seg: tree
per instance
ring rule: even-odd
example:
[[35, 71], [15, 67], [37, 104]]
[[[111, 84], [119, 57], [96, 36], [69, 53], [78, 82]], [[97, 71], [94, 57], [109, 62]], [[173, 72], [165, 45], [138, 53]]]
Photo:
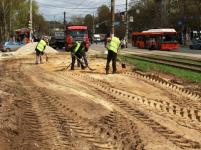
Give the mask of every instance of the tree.
[[109, 7], [107, 5], [103, 5], [99, 7], [97, 11], [98, 15], [95, 22], [98, 28], [96, 29], [97, 33], [106, 33], [110, 32], [111, 26], [111, 15]]
[[[142, 0], [137, 3], [135, 3], [135, 0], [132, 0], [131, 3], [132, 5], [130, 9], [129, 10], [129, 16], [133, 16], [134, 18], [134, 22], [130, 24], [131, 29], [134, 31], [140, 31], [159, 26], [161, 20], [156, 17], [158, 13], [157, 5], [156, 5], [155, 1], [151, 0]], [[157, 21], [154, 19], [157, 18]]]
[[94, 18], [91, 14], [87, 14], [84, 19], [84, 23], [88, 28], [88, 30], [92, 31], [93, 29], [94, 22]]
[[[132, 15], [134, 18], [134, 22], [131, 27], [133, 31], [137, 31], [144, 30], [151, 28], [170, 27], [176, 28], [179, 31], [186, 32], [190, 32], [190, 30], [196, 29], [200, 29], [201, 25], [201, 0], [190, 0], [192, 1], [186, 0], [139, 0], [137, 4], [135, 0], [131, 0], [131, 7], [129, 11], [129, 15]], [[139, 10], [140, 13], [137, 13], [136, 10]]]
[[[12, 36], [15, 30], [21, 28], [26, 28], [28, 27], [29, 17], [29, 7], [30, 1], [28, 0], [1, 0], [0, 3], [0, 41], [5, 40]], [[45, 24], [46, 26], [44, 18], [38, 13], [38, 6], [36, 1], [33, 1], [33, 18], [35, 22], [34, 23], [35, 26], [38, 26], [38, 19], [40, 23], [39, 23], [40, 25], [42, 20], [43, 24], [41, 26], [43, 29]]]

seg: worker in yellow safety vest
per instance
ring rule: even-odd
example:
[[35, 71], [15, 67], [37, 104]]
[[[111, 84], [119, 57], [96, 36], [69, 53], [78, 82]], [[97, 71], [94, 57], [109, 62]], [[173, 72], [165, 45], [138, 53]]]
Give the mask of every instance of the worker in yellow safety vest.
[[42, 58], [43, 53], [44, 55], [44, 51], [48, 43], [48, 37], [46, 36], [44, 36], [43, 39], [41, 39], [37, 45], [35, 50], [36, 52], [36, 64], [43, 63]]
[[84, 66], [82, 61], [81, 60], [83, 56], [81, 55], [83, 55], [82, 50], [82, 45], [78, 42], [73, 41], [72, 43], [72, 47], [70, 48], [71, 50], [72, 63], [71, 64], [71, 70], [75, 70], [74, 69], [75, 60], [77, 59], [78, 63], [81, 64], [81, 69], [85, 69], [85, 66]]
[[106, 70], [106, 74], [109, 74], [109, 65], [111, 60], [112, 60], [113, 74], [116, 73], [117, 69], [116, 69], [117, 53], [121, 42], [120, 41], [118, 37], [112, 36], [113, 37], [109, 36], [111, 37], [107, 38], [107, 43], [106, 47], [108, 51], [107, 57]]

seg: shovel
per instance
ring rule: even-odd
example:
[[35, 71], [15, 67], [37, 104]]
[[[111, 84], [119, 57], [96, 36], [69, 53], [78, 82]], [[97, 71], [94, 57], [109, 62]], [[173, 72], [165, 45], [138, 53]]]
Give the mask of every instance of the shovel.
[[46, 60], [46, 62], [48, 62], [48, 58], [49, 59], [47, 54], [45, 54]]
[[[122, 62], [122, 61], [118, 56], [117, 54], [117, 59], [121, 64], [121, 66], [124, 70], [126, 68], [126, 64]], [[118, 53], [118, 55], [120, 51], [119, 49]]]
[[122, 62], [122, 61], [118, 56], [117, 60], [121, 63], [121, 67], [123, 68], [126, 68], [126, 64]]
[[65, 68], [68, 69], [71, 65], [72, 63], [71, 63]]
[[[76, 59], [80, 61], [83, 66], [83, 62], [74, 54], [72, 54]], [[90, 70], [93, 71], [97, 69], [93, 69], [87, 65], [86, 67]], [[70, 65], [71, 65], [71, 64], [70, 63]]]

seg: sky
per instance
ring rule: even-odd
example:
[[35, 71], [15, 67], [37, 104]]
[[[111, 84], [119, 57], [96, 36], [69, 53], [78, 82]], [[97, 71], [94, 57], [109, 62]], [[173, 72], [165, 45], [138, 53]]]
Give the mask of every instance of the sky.
[[[66, 13], [66, 20], [69, 21], [70, 17], [71, 16], [75, 15], [84, 16], [87, 14], [93, 14], [93, 12], [96, 16], [97, 11], [97, 7], [98, 7], [104, 4], [110, 6], [111, 0], [34, 0], [38, 2], [40, 13], [48, 20], [57, 21], [61, 21], [63, 20], [63, 16], [64, 10]], [[126, 0], [115, 0], [116, 10], [117, 11], [123, 11], [125, 10], [125, 6]]]

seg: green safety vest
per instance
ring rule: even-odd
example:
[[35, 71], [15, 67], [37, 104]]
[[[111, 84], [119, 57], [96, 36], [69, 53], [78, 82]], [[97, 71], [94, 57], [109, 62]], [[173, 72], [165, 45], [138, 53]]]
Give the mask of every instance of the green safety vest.
[[116, 53], [117, 53], [120, 43], [120, 42], [119, 38], [115, 37], [112, 37], [111, 41], [108, 43], [107, 48], [107, 49], [112, 51]]
[[40, 50], [38, 51], [43, 52], [45, 48], [45, 47], [47, 44], [44, 40], [40, 40], [40, 41], [37, 46], [37, 50]]
[[73, 53], [76, 53], [80, 47], [81, 45], [81, 44], [77, 42], [77, 44], [73, 51], [75, 52]]

